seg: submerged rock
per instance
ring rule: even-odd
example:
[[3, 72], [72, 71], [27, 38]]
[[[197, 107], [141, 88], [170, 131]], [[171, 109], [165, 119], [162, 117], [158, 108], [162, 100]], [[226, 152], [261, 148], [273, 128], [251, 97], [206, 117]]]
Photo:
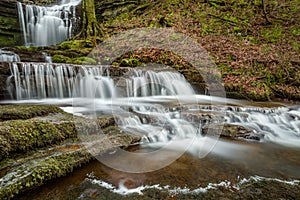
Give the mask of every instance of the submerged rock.
[[204, 125], [202, 128], [202, 134], [205, 135], [209, 133], [210, 134], [217, 134], [221, 132], [220, 136], [225, 138], [236, 139], [241, 139], [254, 140], [258, 141], [262, 138], [259, 136], [254, 134], [252, 130], [249, 129], [239, 125], [227, 124], [221, 125], [223, 124], [211, 124], [207, 125]]
[[199, 187], [199, 188], [193, 190], [188, 188], [170, 188], [169, 186], [165, 187], [158, 185], [146, 186], [142, 186], [132, 189], [131, 190], [125, 187], [117, 187], [105, 182], [96, 180], [92, 181], [87, 179], [78, 186], [66, 192], [63, 196], [64, 199], [108, 199], [133, 200], [168, 199], [168, 200], [175, 199], [185, 200], [200, 199], [298, 199], [299, 191], [300, 187], [299, 183], [291, 184], [291, 183], [274, 179], [264, 179], [252, 180], [234, 186], [229, 182], [224, 182], [221, 184], [210, 184], [204, 188]]

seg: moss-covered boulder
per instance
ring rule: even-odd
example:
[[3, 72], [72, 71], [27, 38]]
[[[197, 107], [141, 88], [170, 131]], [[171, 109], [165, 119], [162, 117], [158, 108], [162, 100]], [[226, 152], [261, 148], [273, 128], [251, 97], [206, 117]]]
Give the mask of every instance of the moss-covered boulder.
[[52, 179], [60, 177], [72, 172], [75, 167], [82, 166], [80, 165], [87, 162], [91, 159], [91, 155], [85, 151], [80, 146], [76, 146], [76, 148], [72, 145], [67, 147], [60, 151], [56, 151], [53, 153], [41, 158], [37, 158], [29, 160], [16, 166], [9, 170], [6, 175], [0, 178], [0, 199], [8, 199], [13, 197], [23, 191], [33, 187], [39, 186]]
[[[38, 119], [28, 119], [26, 120], [14, 120], [2, 122], [0, 125], [0, 135], [1, 139], [0, 148], [0, 160], [9, 156], [14, 153], [21, 153], [30, 150], [50, 145], [56, 144], [68, 138], [76, 138], [77, 136], [76, 128], [74, 124], [71, 120], [65, 120], [60, 122], [56, 121], [45, 121]], [[59, 119], [62, 116], [58, 116]]]
[[1, 106], [0, 107], [0, 121], [9, 120], [24, 119], [28, 119], [39, 116], [43, 116], [47, 115], [51, 113], [62, 113], [63, 111], [59, 108], [55, 106], [41, 105], [3, 105]]

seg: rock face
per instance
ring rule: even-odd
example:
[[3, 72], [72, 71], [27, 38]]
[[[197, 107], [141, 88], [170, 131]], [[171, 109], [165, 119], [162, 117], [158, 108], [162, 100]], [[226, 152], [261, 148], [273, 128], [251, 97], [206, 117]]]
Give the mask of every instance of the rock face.
[[11, 75], [9, 64], [8, 62], [2, 62], [4, 63], [0, 63], [0, 100], [9, 99], [11, 98], [9, 93], [6, 87], [6, 82], [7, 78]]
[[117, 16], [125, 12], [127, 12], [136, 8], [140, 5], [150, 0], [126, 0], [128, 1], [120, 0], [104, 0], [102, 1], [97, 1], [95, 2], [96, 14], [97, 15], [99, 16], [99, 20], [103, 20], [103, 21], [115, 18]]
[[13, 0], [1, 0], [0, 3], [0, 11], [1, 9], [0, 16], [0, 48], [6, 46], [22, 45], [22, 37], [21, 30], [18, 17], [17, 5], [16, 4], [17, 1]]

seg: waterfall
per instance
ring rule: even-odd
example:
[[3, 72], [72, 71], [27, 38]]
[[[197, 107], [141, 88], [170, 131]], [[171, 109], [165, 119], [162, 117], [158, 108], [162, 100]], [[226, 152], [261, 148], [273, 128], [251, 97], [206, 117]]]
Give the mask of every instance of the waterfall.
[[23, 31], [25, 46], [48, 46], [57, 44], [71, 37], [73, 33], [74, 28], [73, 28], [78, 19], [76, 16], [76, 6], [80, 4], [82, 0], [71, 0], [67, 1], [63, 1], [60, 5], [56, 5], [48, 7], [32, 5], [23, 5], [18, 2], [17, 5], [19, 16], [19, 20]]
[[167, 95], [193, 95], [194, 92], [190, 84], [185, 80], [184, 76], [178, 73], [171, 72], [167, 71], [157, 72], [152, 71], [134, 70], [132, 75], [130, 77], [126, 82], [127, 88], [127, 93], [128, 97], [132, 96], [136, 97], [141, 96], [146, 96]]
[[265, 139], [265, 140], [290, 146], [299, 146], [300, 132], [300, 107], [294, 107], [286, 108], [288, 107], [269, 108], [245, 107], [245, 108], [231, 109], [227, 111], [227, 115], [225, 121], [231, 124], [240, 125], [248, 128], [254, 132], [254, 134], [258, 135]]
[[8, 86], [11, 95], [18, 100], [27, 99], [61, 98], [81, 97], [94, 98], [103, 98], [122, 97], [121, 93], [116, 91], [125, 91], [126, 97], [142, 97], [149, 96], [172, 95], [194, 95], [193, 90], [191, 86], [181, 74], [173, 72], [163, 71], [158, 72], [137, 70], [131, 70], [129, 74], [125, 75], [126, 79], [126, 86], [123, 88], [117, 88], [112, 77], [109, 76], [109, 69], [107, 69], [104, 74], [103, 66], [98, 66], [94, 67], [88, 66], [73, 67], [69, 65], [65, 64], [37, 63], [11, 63], [11, 76], [9, 77]]
[[[11, 63], [10, 67], [11, 71], [11, 75], [7, 81], [8, 89], [12, 96], [18, 100], [23, 100], [55, 98], [88, 98], [83, 101], [83, 105], [91, 99], [96, 99], [92, 102], [102, 101], [96, 105], [100, 107], [100, 111], [103, 112], [103, 105], [110, 101], [103, 101], [104, 100], [117, 97], [123, 97], [120, 91], [124, 90], [125, 97], [145, 97], [167, 95], [173, 96], [180, 95], [194, 94], [190, 84], [185, 79], [181, 74], [167, 71], [161, 71], [157, 72], [153, 71], [131, 70], [129, 74], [125, 74], [126, 80], [126, 85], [118, 88], [115, 83], [116, 80], [109, 76], [109, 68], [104, 70], [104, 66], [73, 66], [65, 64], [37, 63]], [[133, 115], [125, 116], [122, 114], [128, 105], [128, 100], [120, 101], [114, 101], [119, 108], [113, 111], [117, 116], [121, 113], [119, 117], [116, 117], [121, 128], [125, 131], [129, 131], [143, 137], [144, 141], [152, 143], [159, 141], [166, 142], [172, 138], [182, 139], [189, 135], [196, 134], [197, 130], [191, 123], [181, 119], [179, 111], [175, 110], [166, 115], [164, 107], [153, 104], [137, 103], [131, 108], [135, 113], [139, 113], [143, 118]], [[157, 121], [155, 126], [149, 124], [148, 121]], [[120, 106], [123, 106], [120, 113]]]
[[0, 61], [9, 62], [20, 62], [20, 58], [19, 55], [15, 54], [14, 52], [8, 51], [7, 51], [0, 49]]
[[[104, 76], [101, 67], [88, 67], [82, 66], [76, 69], [72, 66], [63, 64], [39, 63], [20, 63], [21, 67], [16, 63], [11, 63], [11, 76], [9, 77], [7, 82], [9, 91], [12, 97], [16, 98], [17, 100], [28, 99], [62, 98], [82, 97], [110, 98], [115, 95], [113, 80], [108, 76]], [[78, 72], [74, 71], [78, 69]]]
[[[122, 130], [141, 136], [144, 142], [151, 144], [164, 143], [171, 140], [191, 139], [195, 135], [201, 139], [201, 126], [213, 123], [218, 124], [226, 123], [246, 127], [264, 141], [269, 141], [285, 145], [299, 147], [300, 131], [300, 107], [285, 107], [265, 108], [243, 105], [238, 101], [230, 101], [231, 106], [221, 106], [205, 105], [197, 106], [198, 102], [206, 100], [207, 96], [197, 95], [193, 98], [194, 94], [191, 86], [180, 73], [166, 71], [157, 71], [132, 69], [126, 72], [122, 77], [123, 82], [119, 85], [120, 77], [113, 77], [108, 74], [112, 74], [107, 66], [75, 66], [64, 64], [38, 63], [10, 63], [11, 75], [7, 80], [8, 89], [14, 99], [21, 100], [44, 99], [48, 98], [65, 99], [74, 97], [80, 100], [78, 107], [88, 104], [94, 104], [89, 110], [109, 114], [113, 112], [117, 123]], [[216, 98], [210, 97], [211, 101], [226, 101]], [[186, 95], [187, 98], [177, 99], [178, 95]]]
[[46, 64], [47, 63], [52, 63], [52, 57], [47, 54], [48, 53], [42, 52], [43, 57], [44, 56]]

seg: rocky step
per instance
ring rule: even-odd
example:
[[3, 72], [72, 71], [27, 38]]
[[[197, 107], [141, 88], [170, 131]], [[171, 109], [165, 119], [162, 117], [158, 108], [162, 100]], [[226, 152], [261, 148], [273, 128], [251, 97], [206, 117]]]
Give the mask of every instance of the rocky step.
[[[141, 138], [123, 133], [116, 126], [110, 126], [103, 129], [106, 140], [97, 140], [97, 155], [94, 155], [95, 151], [89, 149], [89, 141], [84, 140], [84, 142], [67, 142], [61, 145], [54, 146], [50, 148], [39, 149], [38, 151], [30, 151], [23, 155], [18, 156], [14, 158], [6, 159], [1, 162], [0, 171], [0, 199], [9, 199], [26, 190], [32, 189], [43, 184], [48, 181], [66, 175], [74, 170], [74, 168], [79, 167], [83, 164], [91, 160], [95, 156], [113, 151], [117, 148], [125, 148], [137, 142]], [[107, 126], [107, 119], [105, 123]]]
[[104, 117], [96, 120], [92, 120], [81, 117], [76, 117], [70, 114], [63, 112], [60, 108], [53, 106], [18, 105], [7, 105], [5, 106], [0, 106], [0, 160], [12, 157], [17, 154], [25, 153], [30, 150], [34, 150], [48, 146], [56, 145], [68, 139], [75, 140], [79, 140], [78, 131], [84, 130], [85, 132], [92, 133], [96, 132], [100, 129], [115, 125], [113, 117]]

